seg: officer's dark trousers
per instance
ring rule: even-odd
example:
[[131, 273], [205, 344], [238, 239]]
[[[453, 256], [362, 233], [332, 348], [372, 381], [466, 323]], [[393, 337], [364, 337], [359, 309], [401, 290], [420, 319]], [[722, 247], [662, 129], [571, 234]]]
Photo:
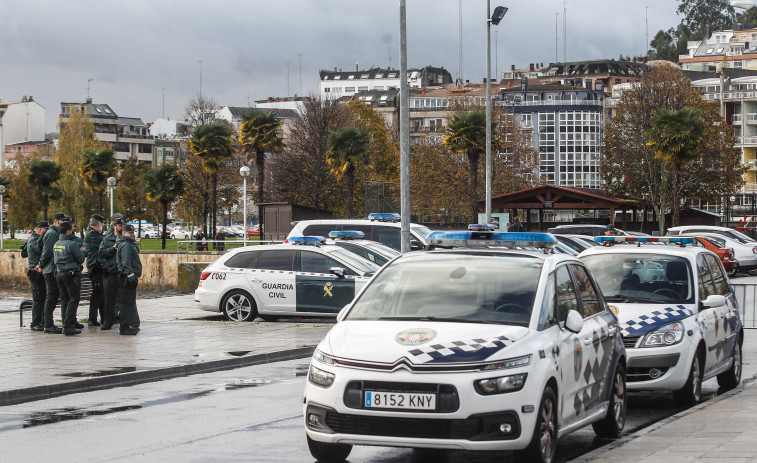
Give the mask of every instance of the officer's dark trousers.
[[104, 275], [104, 303], [102, 319], [102, 323], [108, 326], [114, 325], [116, 301], [119, 291], [119, 277], [117, 273], [106, 272]]
[[89, 273], [89, 275], [92, 285], [92, 290], [90, 298], [89, 319], [90, 322], [97, 321], [99, 315], [101, 323], [104, 319], [103, 317], [104, 313], [104, 279], [102, 271], [97, 270]]
[[137, 329], [141, 326], [136, 304], [137, 284], [136, 282], [133, 287], [130, 287], [128, 280], [125, 276], [120, 276], [120, 289], [118, 297], [120, 309], [121, 309], [120, 320], [120, 329], [123, 330], [128, 328]]
[[33, 305], [32, 306], [32, 317], [31, 326], [44, 326], [44, 309], [46, 296], [47, 294], [45, 281], [42, 273], [38, 272], [33, 269], [29, 269], [28, 276], [31, 285]]
[[63, 318], [63, 326], [64, 330], [75, 330], [77, 322], [77, 311], [80, 300], [81, 282], [81, 272], [78, 270], [69, 270], [56, 273], [56, 277], [61, 297], [61, 310]]
[[59, 297], [59, 291], [57, 281], [54, 273], [48, 273], [43, 275], [46, 289], [46, 297], [44, 307], [44, 327], [50, 327], [54, 325], [53, 313], [56, 305], [57, 305]]

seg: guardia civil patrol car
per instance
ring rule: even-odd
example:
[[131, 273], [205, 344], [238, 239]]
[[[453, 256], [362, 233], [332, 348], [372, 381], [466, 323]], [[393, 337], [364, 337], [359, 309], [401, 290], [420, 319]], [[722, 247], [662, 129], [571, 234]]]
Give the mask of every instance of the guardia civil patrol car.
[[269, 321], [282, 316], [336, 316], [339, 310], [352, 300], [379, 267], [375, 264], [334, 245], [326, 245], [324, 237], [297, 237], [288, 244], [249, 246], [230, 250], [203, 271], [195, 295], [195, 302], [204, 310], [221, 312], [233, 321], [247, 321], [255, 319], [258, 314]]
[[511, 233], [473, 230], [458, 232], [431, 232], [426, 251], [403, 254], [383, 267], [349, 306], [340, 312], [337, 323], [317, 346], [310, 364], [303, 405], [308, 446], [315, 459], [326, 462], [344, 461], [354, 445], [409, 447], [419, 449], [519, 450], [531, 461], [550, 462], [554, 456], [558, 438], [591, 423], [599, 436], [619, 437], [626, 415], [625, 356], [616, 317], [609, 311], [589, 271], [578, 258], [552, 251], [557, 241], [551, 234]]
[[379, 242], [364, 239], [365, 235], [363, 232], [354, 230], [330, 231], [326, 243], [336, 245], [345, 249], [355, 254], [380, 266], [384, 266], [387, 262], [400, 255], [400, 252]]
[[[736, 299], [720, 259], [709, 250], [693, 246], [693, 237], [616, 237], [594, 237], [597, 242], [617, 244], [609, 247], [599, 246], [586, 250], [580, 256], [596, 277], [605, 299], [619, 318], [622, 338], [628, 353], [628, 390], [661, 390], [672, 391], [677, 402], [688, 405], [700, 401], [702, 381], [716, 377], [720, 386], [728, 388], [737, 386], [741, 377], [743, 332]], [[668, 246], [648, 246], [643, 243], [661, 243]]]

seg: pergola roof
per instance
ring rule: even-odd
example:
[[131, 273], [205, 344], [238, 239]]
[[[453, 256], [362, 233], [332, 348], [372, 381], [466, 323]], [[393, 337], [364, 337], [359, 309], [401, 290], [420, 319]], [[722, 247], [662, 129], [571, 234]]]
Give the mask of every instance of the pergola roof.
[[[616, 209], [633, 206], [636, 202], [614, 197], [599, 189], [578, 188], [550, 185], [540, 185], [540, 186], [492, 197], [492, 209], [544, 209], [546, 201], [552, 201], [552, 208], [547, 205], [546, 209]], [[482, 199], [477, 202], [483, 205], [486, 201]]]

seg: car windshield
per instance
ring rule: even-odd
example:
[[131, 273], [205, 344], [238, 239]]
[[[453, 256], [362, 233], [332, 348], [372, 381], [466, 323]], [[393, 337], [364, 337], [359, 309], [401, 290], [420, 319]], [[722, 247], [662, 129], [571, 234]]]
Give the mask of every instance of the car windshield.
[[369, 243], [362, 243], [365, 247], [383, 256], [391, 259], [392, 258], [400, 255], [400, 252], [390, 247], [380, 243], [376, 242], [371, 242]]
[[352, 320], [427, 320], [502, 324], [528, 326], [542, 268], [542, 260], [531, 256], [483, 253], [471, 254], [454, 252], [421, 254], [394, 261], [375, 277], [354, 304], [346, 318]]
[[328, 251], [328, 254], [349, 265], [354, 269], [364, 274], [364, 276], [372, 276], [380, 267], [348, 251], [338, 248], [336, 248]]
[[722, 248], [726, 247], [726, 243], [725, 240], [717, 237], [711, 236], [704, 236], [703, 238], [713, 244], [721, 248]]
[[432, 232], [431, 231], [430, 229], [426, 227], [421, 225], [416, 225], [418, 226], [412, 226], [410, 229], [420, 237], [425, 240], [427, 235]]
[[723, 232], [726, 236], [736, 240], [743, 244], [754, 244], [755, 240], [744, 234], [735, 230], [729, 230]]
[[645, 303], [691, 303], [694, 299], [691, 268], [687, 260], [676, 256], [647, 253], [626, 254], [620, 253], [603, 253], [581, 257], [594, 276], [607, 302]]

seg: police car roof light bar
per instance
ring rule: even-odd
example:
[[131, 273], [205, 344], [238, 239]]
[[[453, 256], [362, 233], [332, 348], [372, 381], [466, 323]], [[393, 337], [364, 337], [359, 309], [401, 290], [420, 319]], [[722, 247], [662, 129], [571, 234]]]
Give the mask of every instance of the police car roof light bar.
[[326, 238], [321, 236], [301, 236], [297, 237], [290, 237], [289, 242], [295, 245], [320, 245], [325, 243]]
[[367, 217], [372, 221], [395, 222], [400, 222], [401, 218], [400, 214], [394, 213], [372, 213]]
[[471, 231], [491, 231], [495, 230], [495, 228], [493, 224], [469, 224], [468, 226], [468, 230]]
[[342, 231], [333, 231], [329, 232], [328, 237], [334, 239], [341, 239], [345, 240], [356, 239], [363, 239], [365, 236], [364, 232], [360, 231], [350, 230], [344, 230]]
[[665, 243], [676, 244], [682, 246], [694, 244], [694, 238], [690, 237], [641, 237], [619, 236], [594, 236], [594, 241], [601, 244], [606, 243], [636, 243], [639, 245], [642, 243]]
[[444, 247], [466, 247], [470, 248], [475, 247], [479, 248], [492, 247], [505, 247], [509, 248], [520, 247], [534, 247], [542, 249], [549, 249], [554, 248], [557, 244], [556, 238], [552, 235], [548, 233], [515, 232], [469, 231], [433, 231], [427, 236], [426, 240], [431, 249], [435, 246]]

